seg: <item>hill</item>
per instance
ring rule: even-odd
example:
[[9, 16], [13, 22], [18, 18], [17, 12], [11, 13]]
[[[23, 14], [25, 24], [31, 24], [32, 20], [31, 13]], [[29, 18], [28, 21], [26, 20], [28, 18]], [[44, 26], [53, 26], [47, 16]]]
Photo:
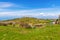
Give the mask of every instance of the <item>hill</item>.
[[41, 19], [29, 17], [21, 17], [23, 18], [18, 18], [10, 20], [1, 21], [0, 24], [5, 25], [5, 26], [8, 25], [12, 25], [16, 27], [29, 27], [27, 28], [33, 27], [31, 28], [37, 27], [41, 27], [46, 25], [43, 25], [51, 22], [51, 20], [45, 19]]
[[34, 23], [44, 23], [51, 22], [51, 20], [46, 19], [42, 19], [30, 17], [24, 17], [20, 18], [16, 18], [11, 20], [4, 20], [8, 22], [9, 21], [20, 22], [24, 22], [36, 24]]
[[60, 25], [56, 24], [53, 25], [49, 24], [50, 21], [51, 23], [51, 20], [43, 19], [34, 18], [28, 17], [21, 17], [23, 18], [19, 18], [10, 20], [0, 21], [4, 23], [5, 22], [14, 22], [18, 23], [16, 22], [21, 23], [22, 22], [30, 24], [28, 23], [37, 24], [39, 23], [40, 25], [40, 23], [45, 24], [43, 23], [49, 23], [47, 24], [45, 25], [47, 26], [43, 25], [46, 27], [41, 28], [37, 28], [29, 29], [18, 27], [17, 27], [19, 25], [15, 24], [16, 26], [16, 27], [12, 27], [11, 25], [5, 26], [7, 25], [3, 26], [4, 25], [0, 26], [0, 40], [59, 40], [60, 38], [60, 33], [59, 35], [60, 31]]

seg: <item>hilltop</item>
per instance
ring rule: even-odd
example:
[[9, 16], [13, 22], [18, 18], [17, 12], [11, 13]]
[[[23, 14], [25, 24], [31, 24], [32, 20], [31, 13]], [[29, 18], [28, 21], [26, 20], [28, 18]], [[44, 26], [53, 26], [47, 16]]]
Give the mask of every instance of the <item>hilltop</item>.
[[22, 18], [17, 18], [9, 20], [4, 20], [8, 22], [9, 21], [20, 22], [31, 23], [35, 24], [36, 23], [44, 23], [51, 22], [51, 20], [45, 19], [36, 18], [32, 17], [20, 17]]

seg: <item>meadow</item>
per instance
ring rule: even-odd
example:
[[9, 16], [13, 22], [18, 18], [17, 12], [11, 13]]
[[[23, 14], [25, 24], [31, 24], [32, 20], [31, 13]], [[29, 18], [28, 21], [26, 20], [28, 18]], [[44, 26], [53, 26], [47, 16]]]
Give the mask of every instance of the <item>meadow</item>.
[[60, 25], [56, 24], [53, 25], [47, 24], [46, 27], [41, 28], [29, 29], [16, 27], [6, 26], [0, 26], [0, 40], [60, 40]]

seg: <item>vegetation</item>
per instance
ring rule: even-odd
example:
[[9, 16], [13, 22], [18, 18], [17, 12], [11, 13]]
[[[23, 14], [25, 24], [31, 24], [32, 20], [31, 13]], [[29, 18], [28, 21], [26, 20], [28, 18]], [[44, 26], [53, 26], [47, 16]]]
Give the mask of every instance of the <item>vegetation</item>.
[[[0, 40], [60, 40], [60, 25], [56, 24], [53, 25], [52, 24], [46, 24], [46, 26], [41, 28], [35, 28], [35, 29], [31, 29], [31, 28], [30, 29], [22, 28], [21, 27], [12, 27], [10, 24], [9, 26], [0, 26]], [[36, 23], [45, 23], [45, 22], [48, 22], [48, 23], [51, 22], [50, 20], [43, 20], [44, 19], [28, 18], [27, 16], [26, 18], [21, 18], [21, 19], [8, 20], [7, 22], [9, 21], [14, 21], [17, 22], [18, 21], [18, 22], [24, 21], [25, 22], [31, 23], [31, 22], [33, 23], [36, 24]], [[18, 20], [19, 20], [19, 21]], [[17, 25], [16, 25], [17, 26]]]
[[30, 29], [19, 28], [7, 26], [0, 26], [0, 40], [59, 40], [60, 38], [60, 25], [51, 25], [49, 26], [49, 25], [43, 28]]

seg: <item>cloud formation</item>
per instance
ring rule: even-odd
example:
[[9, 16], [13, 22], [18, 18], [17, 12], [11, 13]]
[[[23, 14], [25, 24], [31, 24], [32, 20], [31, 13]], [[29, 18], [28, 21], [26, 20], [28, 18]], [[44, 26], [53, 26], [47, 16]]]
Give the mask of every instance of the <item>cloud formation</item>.
[[5, 8], [14, 6], [15, 4], [8, 2], [0, 2], [0, 8]]
[[[13, 9], [13, 10], [11, 9], [11, 10], [8, 9], [7, 11], [7, 8], [17, 7], [17, 5], [13, 3], [10, 3], [10, 2], [0, 2], [0, 18], [3, 18], [3, 17], [13, 17], [13, 18], [16, 18], [16, 17], [23, 17], [23, 16], [26, 16], [27, 17], [28, 16], [28, 17], [38, 17], [38, 18], [42, 18], [45, 17], [45, 18], [48, 17], [48, 18], [57, 18], [59, 14], [60, 15], [60, 9], [59, 8], [41, 8], [41, 9], [40, 8], [39, 9], [28, 9], [28, 10], [27, 9], [20, 10], [20, 9], [16, 10]], [[24, 7], [19, 5], [19, 7], [24, 8]], [[5, 8], [6, 8], [6, 9]], [[11, 11], [12, 10], [12, 11]]]
[[[20, 17], [23, 16], [36, 17], [41, 16], [39, 17], [44, 16], [55, 16], [55, 17], [59, 15], [60, 13], [60, 12], [55, 13], [57, 12], [53, 11], [55, 12], [47, 12], [47, 9], [45, 12], [44, 9], [41, 13], [41, 9], [35, 9], [31, 10], [23, 10], [11, 11], [0, 12], [0, 15], [3, 16], [11, 16], [18, 17], [16, 16]], [[57, 13], [58, 13], [58, 14], [57, 15]]]

